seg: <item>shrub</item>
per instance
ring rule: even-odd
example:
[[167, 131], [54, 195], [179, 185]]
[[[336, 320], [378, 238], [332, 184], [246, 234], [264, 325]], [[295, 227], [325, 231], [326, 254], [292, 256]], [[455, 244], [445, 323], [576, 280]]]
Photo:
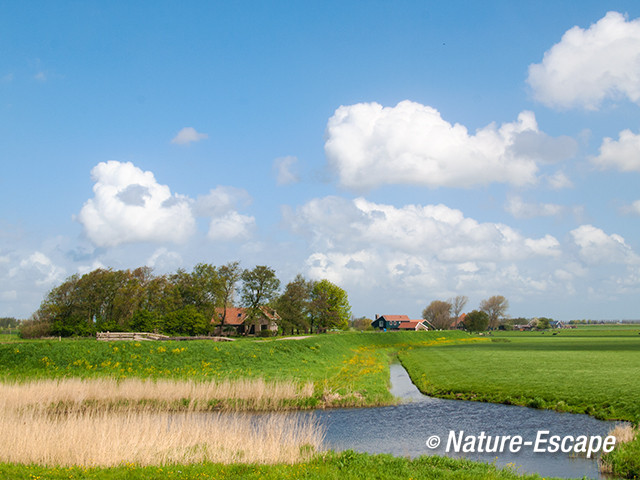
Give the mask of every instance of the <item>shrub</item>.
[[46, 337], [52, 335], [52, 327], [50, 322], [45, 319], [34, 318], [25, 321], [21, 324], [19, 332], [20, 337], [25, 339]]

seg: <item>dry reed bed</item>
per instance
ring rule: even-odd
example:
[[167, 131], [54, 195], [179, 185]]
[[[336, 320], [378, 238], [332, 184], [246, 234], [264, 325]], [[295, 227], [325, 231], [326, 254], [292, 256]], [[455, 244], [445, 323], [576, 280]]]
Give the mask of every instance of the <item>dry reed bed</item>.
[[[631, 442], [638, 435], [640, 435], [640, 429], [629, 424], [617, 424], [613, 429], [608, 432], [608, 435], [612, 435], [616, 438], [615, 447], [619, 448], [621, 444]], [[607, 475], [614, 475], [614, 467], [610, 462], [612, 461], [605, 455], [598, 460], [599, 468], [600, 472]]]
[[622, 443], [626, 443], [632, 441], [638, 432], [632, 425], [626, 424], [618, 424], [607, 434], [616, 437], [616, 446]]
[[123, 464], [152, 465], [185, 464], [205, 462], [291, 463], [307, 460], [321, 448], [324, 434], [321, 428], [308, 416], [303, 417], [279, 414], [270, 414], [259, 417], [238, 413], [212, 413], [206, 414], [191, 412], [174, 413], [162, 412], [76, 412], [70, 415], [43, 415], [36, 412], [18, 412], [12, 410], [3, 412], [0, 421], [0, 461], [55, 466], [115, 466]]
[[[164, 380], [153, 381], [131, 380], [92, 380], [64, 379], [0, 385], [0, 461], [49, 465], [113, 466], [128, 463], [143, 465], [158, 465], [212, 462], [290, 463], [307, 460], [322, 447], [324, 432], [311, 415], [289, 415], [281, 413], [255, 414], [225, 412], [207, 413], [198, 412], [198, 407], [216, 399], [228, 399], [255, 406], [271, 406], [314, 393], [312, 384], [300, 386], [290, 382], [267, 383], [255, 380], [216, 383]], [[188, 411], [170, 413], [167, 406], [188, 398]], [[104, 408], [121, 402], [118, 409]], [[71, 408], [56, 408], [61, 403]]]
[[313, 383], [309, 382], [301, 385], [291, 381], [266, 382], [261, 379], [245, 379], [216, 382], [198, 382], [190, 380], [180, 380], [162, 379], [154, 380], [132, 379], [87, 379], [68, 378], [59, 380], [45, 379], [21, 383], [0, 383], [0, 395], [5, 405], [15, 408], [28, 406], [41, 409], [60, 408], [66, 411], [90, 408], [123, 408], [127, 410], [134, 408], [155, 410], [162, 408], [189, 410], [205, 410], [214, 408], [238, 410], [278, 410], [293, 406], [299, 401], [311, 398], [314, 392]]

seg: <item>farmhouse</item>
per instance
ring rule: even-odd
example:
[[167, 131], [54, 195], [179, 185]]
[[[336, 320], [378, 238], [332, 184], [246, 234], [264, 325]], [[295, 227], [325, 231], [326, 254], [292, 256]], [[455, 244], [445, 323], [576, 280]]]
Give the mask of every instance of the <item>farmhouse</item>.
[[406, 315], [384, 315], [380, 316], [376, 314], [375, 319], [371, 324], [373, 328], [385, 331], [390, 330], [428, 330], [433, 327], [425, 320], [412, 320]]
[[458, 318], [453, 318], [451, 324], [450, 329], [455, 330], [464, 330], [465, 326], [464, 322], [467, 315], [466, 313], [462, 313]]
[[266, 307], [261, 307], [261, 315], [252, 322], [247, 319], [249, 309], [236, 307], [215, 308], [215, 312], [211, 322], [215, 326], [221, 326], [224, 318], [224, 326], [234, 328], [237, 335], [256, 335], [256, 327], [259, 335], [263, 331], [277, 332], [278, 328], [277, 323], [280, 319], [280, 317], [275, 310], [270, 309]]

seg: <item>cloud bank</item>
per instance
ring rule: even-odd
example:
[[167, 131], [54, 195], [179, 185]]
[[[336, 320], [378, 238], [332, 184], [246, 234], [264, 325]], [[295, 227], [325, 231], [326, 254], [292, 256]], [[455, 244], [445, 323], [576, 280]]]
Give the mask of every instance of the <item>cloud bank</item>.
[[497, 223], [482, 223], [464, 216], [461, 211], [442, 205], [407, 205], [400, 208], [368, 201], [362, 198], [351, 200], [331, 196], [313, 200], [286, 215], [290, 228], [295, 232], [309, 238], [313, 253], [307, 259], [308, 272], [313, 277], [324, 278], [361, 288], [382, 286], [396, 292], [406, 287], [405, 295], [432, 289], [443, 292], [470, 290], [501, 284], [511, 287], [515, 277], [524, 289], [534, 285], [541, 290], [546, 289], [548, 272], [541, 270], [541, 279], [536, 279], [519, 271], [515, 264], [550, 262], [562, 254], [559, 241], [549, 234], [539, 238], [528, 238], [506, 225]]

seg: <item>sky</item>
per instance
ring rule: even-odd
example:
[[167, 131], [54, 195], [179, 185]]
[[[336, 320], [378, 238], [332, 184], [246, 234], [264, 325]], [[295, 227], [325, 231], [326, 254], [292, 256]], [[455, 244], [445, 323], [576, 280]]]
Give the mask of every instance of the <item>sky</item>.
[[234, 2], [0, 1], [0, 316], [30, 317], [48, 292], [71, 275], [102, 268], [125, 269], [148, 265], [157, 275], [191, 268], [198, 263], [221, 265], [237, 259], [245, 269], [264, 264], [274, 268], [283, 285], [300, 273], [311, 279], [326, 278], [347, 290], [354, 315], [405, 314], [416, 319], [432, 300], [468, 295], [468, 311], [493, 294], [507, 297], [511, 317], [545, 316], [560, 319], [640, 319], [640, 5], [637, 1], [525, 2], [501, 1], [239, 1]]

